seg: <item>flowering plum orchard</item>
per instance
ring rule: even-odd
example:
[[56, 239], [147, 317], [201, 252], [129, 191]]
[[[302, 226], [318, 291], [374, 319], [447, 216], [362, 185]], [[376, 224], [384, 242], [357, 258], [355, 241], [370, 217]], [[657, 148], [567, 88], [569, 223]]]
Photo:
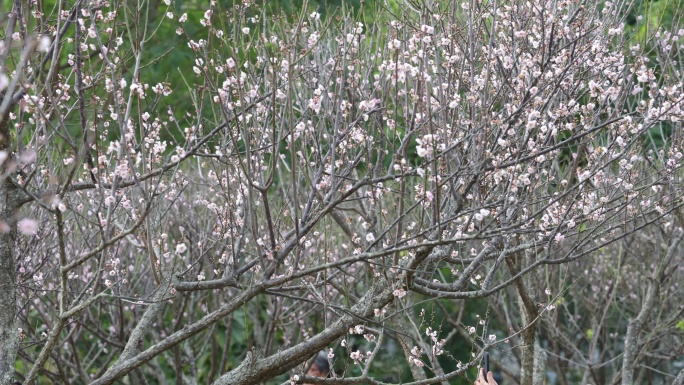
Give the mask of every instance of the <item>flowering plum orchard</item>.
[[[293, 17], [271, 12], [257, 0], [243, 3], [135, 0], [16, 0], [3, 2], [0, 19], [0, 384], [219, 384], [469, 384], [485, 350], [510, 384], [611, 384], [682, 383], [684, 344], [684, 233], [682, 41], [684, 30], [639, 17], [640, 34], [626, 32], [626, 18], [637, 7], [629, 2], [562, 0], [393, 1], [362, 5], [372, 12], [330, 11], [325, 18], [308, 8]], [[332, 367], [328, 380], [304, 375], [315, 356], [324, 349]], [[174, 69], [159, 77], [159, 67]]]

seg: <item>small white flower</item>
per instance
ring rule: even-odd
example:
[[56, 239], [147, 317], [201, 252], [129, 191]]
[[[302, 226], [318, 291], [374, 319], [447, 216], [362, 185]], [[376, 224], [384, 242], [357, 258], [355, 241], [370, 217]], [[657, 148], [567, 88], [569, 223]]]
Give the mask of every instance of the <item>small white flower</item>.
[[179, 243], [181, 244], [176, 245], [176, 253], [180, 254], [185, 252], [187, 250], [187, 246], [183, 243]]
[[560, 233], [557, 233], [554, 238], [555, 242], [558, 243], [562, 242], [564, 239], [564, 235]]
[[250, 30], [250, 28], [248, 27], [244, 27], [243, 29], [242, 27], [242, 32], [245, 34], [249, 34]]
[[46, 36], [42, 36], [39, 42], [38, 49], [38, 51], [43, 52], [47, 52], [49, 49], [51, 44], [51, 40], [50, 37]]
[[402, 288], [400, 288], [393, 291], [393, 295], [400, 299], [404, 297], [408, 293]]
[[369, 242], [374, 242], [375, 240], [374, 234], [372, 233], [368, 233], [366, 236], [366, 241]]
[[1, 91], [6, 88], [9, 84], [9, 79], [6, 74], [2, 73], [0, 73], [0, 91]]
[[409, 363], [415, 365], [419, 367], [423, 367], [425, 364], [420, 359], [413, 356], [410, 356], [409, 359]]
[[39, 227], [37, 221], [28, 218], [24, 218], [19, 221], [17, 225], [18, 227], [18, 231], [22, 234], [28, 236], [37, 234]]

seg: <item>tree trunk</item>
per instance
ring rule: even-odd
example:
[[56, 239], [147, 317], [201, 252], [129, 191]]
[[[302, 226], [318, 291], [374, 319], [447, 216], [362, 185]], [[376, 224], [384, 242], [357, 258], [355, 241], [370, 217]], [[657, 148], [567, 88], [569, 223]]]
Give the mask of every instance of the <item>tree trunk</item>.
[[[13, 382], [14, 374], [15, 360], [18, 348], [18, 335], [16, 319], [16, 278], [15, 255], [16, 221], [14, 217], [18, 208], [17, 198], [18, 194], [17, 188], [12, 182], [10, 178], [1, 178], [0, 183], [0, 223], [7, 232], [0, 231], [0, 371], [0, 385], [8, 385]], [[9, 136], [7, 119], [1, 119], [0, 124], [0, 151], [8, 151]], [[7, 173], [5, 165], [11, 161], [7, 159], [4, 165], [0, 165], [0, 176]]]
[[[541, 350], [536, 335], [537, 325], [536, 320], [539, 314], [536, 305], [538, 301], [536, 297], [538, 290], [536, 278], [532, 273], [528, 275], [516, 281], [515, 285], [518, 296], [518, 301], [520, 309], [522, 325], [525, 329], [521, 334], [522, 343], [521, 354], [520, 385], [536, 385], [542, 383], [544, 376], [538, 374], [540, 365], [544, 365], [546, 355], [541, 355], [535, 351]], [[506, 259], [507, 264], [512, 276], [515, 276], [521, 268], [520, 263], [520, 257], [513, 259], [510, 258]], [[534, 257], [527, 254], [526, 258], [530, 259]]]
[[535, 362], [535, 344], [536, 324], [528, 326], [526, 330], [522, 334], [521, 361], [520, 384], [523, 385], [533, 385]]
[[622, 372], [622, 385], [634, 385], [634, 375], [636, 351], [637, 349], [638, 336], [645, 323], [647, 318], [650, 314], [652, 308], [658, 291], [657, 282], [651, 282], [648, 287], [647, 294], [639, 314], [636, 319], [629, 322], [625, 339], [625, 345]]
[[546, 365], [547, 355], [539, 343], [539, 339], [538, 336], [535, 340], [534, 368], [533, 379], [533, 385], [541, 385], [545, 384], [546, 378]]

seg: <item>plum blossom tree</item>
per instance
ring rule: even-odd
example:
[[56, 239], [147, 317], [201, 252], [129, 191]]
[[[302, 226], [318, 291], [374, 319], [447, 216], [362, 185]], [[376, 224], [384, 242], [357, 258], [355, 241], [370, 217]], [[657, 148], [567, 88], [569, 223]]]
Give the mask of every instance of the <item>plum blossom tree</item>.
[[[47, 2], [16, 0], [1, 14], [0, 76], [0, 383], [151, 383], [197, 384], [314, 383], [348, 384], [369, 383], [445, 384], [471, 375], [486, 349], [513, 383], [542, 384], [551, 371], [560, 383], [631, 384], [684, 376], [673, 363], [682, 356], [683, 201], [681, 120], [684, 116], [680, 49], [684, 30], [659, 30], [634, 39], [623, 31], [630, 2], [531, 1], [391, 2], [368, 15], [343, 11], [325, 18], [307, 9], [292, 19], [268, 13], [265, 5], [247, 0], [229, 7], [214, 0], [201, 9], [171, 1], [82, 0]], [[156, 70], [170, 55], [155, 48], [167, 42], [190, 60], [160, 80]], [[328, 380], [305, 375], [308, 363], [325, 349], [332, 369]]]

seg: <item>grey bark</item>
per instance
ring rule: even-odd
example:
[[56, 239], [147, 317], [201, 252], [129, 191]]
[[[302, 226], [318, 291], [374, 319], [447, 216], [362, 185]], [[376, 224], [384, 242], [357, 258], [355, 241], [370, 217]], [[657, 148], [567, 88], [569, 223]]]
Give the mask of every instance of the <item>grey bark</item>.
[[[263, 291], [263, 287], [254, 287], [246, 290], [229, 301], [220, 308], [192, 324], [186, 325], [181, 329], [157, 343], [125, 360], [119, 359], [115, 365], [111, 367], [99, 378], [90, 383], [92, 385], [98, 385], [113, 384], [134, 369], [144, 364], [163, 352], [170, 349], [189, 338], [201, 332], [227, 315], [239, 308], [258, 294]], [[129, 352], [133, 353], [142, 346], [131, 346]], [[142, 342], [142, 332], [139, 341]], [[136, 327], [136, 330], [143, 330]]]
[[534, 359], [534, 369], [533, 376], [532, 380], [534, 385], [541, 385], [545, 384], [546, 376], [546, 363], [547, 355], [539, 343], [539, 338], [536, 338], [534, 346], [535, 350]]
[[[515, 284], [520, 309], [521, 309], [521, 319], [524, 329], [521, 334], [522, 343], [521, 354], [520, 385], [535, 385], [543, 383], [543, 376], [537, 374], [543, 358], [536, 353], [537, 347], [541, 351], [536, 335], [537, 325], [536, 320], [539, 314], [535, 304], [537, 303], [534, 296], [538, 290], [538, 286], [534, 274], [528, 274], [524, 279], [518, 280]], [[512, 276], [517, 275], [521, 268], [521, 257], [506, 260], [509, 270]], [[530, 259], [534, 257], [528, 255], [526, 258]]]
[[213, 385], [242, 385], [255, 384], [283, 373], [293, 368], [333, 342], [347, 333], [348, 329], [358, 323], [360, 319], [368, 317], [372, 314], [374, 308], [381, 308], [393, 300], [392, 290], [383, 282], [378, 282], [366, 294], [350, 311], [325, 330], [313, 337], [297, 345], [266, 358], [260, 358], [258, 352], [250, 352], [240, 366], [220, 377]]
[[[14, 371], [14, 364], [18, 346], [18, 336], [15, 312], [16, 304], [16, 290], [15, 285], [16, 274], [14, 245], [16, 233], [15, 226], [10, 225], [11, 230], [5, 234], [0, 234], [0, 310], [0, 355], [0, 385], [8, 385], [13, 381]], [[11, 203], [12, 188], [10, 182], [7, 179], [0, 181], [0, 210], [3, 223], [11, 222], [13, 210]]]
[[[15, 255], [16, 221], [15, 216], [19, 206], [18, 199], [19, 195], [17, 187], [13, 183], [10, 178], [1, 178], [0, 183], [0, 221], [8, 225], [9, 231], [5, 233], [0, 232], [0, 385], [8, 385], [13, 382], [15, 363], [18, 347], [18, 334], [16, 318], [16, 276]], [[1, 119], [0, 124], [0, 150], [8, 151], [9, 135], [7, 119]], [[9, 158], [0, 168], [0, 175], [6, 175], [6, 164], [10, 162]]]
[[523, 345], [521, 349], [521, 361], [520, 384], [523, 385], [534, 385], [535, 353], [535, 344], [536, 324], [527, 326], [527, 329], [522, 334], [522, 339]]
[[684, 369], [682, 369], [679, 373], [678, 375], [673, 382], [672, 385], [682, 385], [684, 382]]
[[[403, 315], [399, 315], [390, 319], [390, 323], [395, 329], [400, 331], [406, 334], [409, 334], [408, 330], [408, 326], [406, 321]], [[427, 379], [426, 373], [423, 368], [412, 364], [409, 367], [413, 377], [414, 381], [421, 381]], [[397, 336], [401, 343], [402, 350], [407, 361], [408, 362], [411, 355], [410, 351], [411, 347], [406, 344], [407, 340], [404, 340], [401, 335]]]
[[153, 303], [147, 307], [141, 319], [133, 330], [119, 358], [119, 361], [125, 361], [135, 356], [141, 349], [144, 337], [152, 326], [158, 315], [164, 308], [168, 302], [161, 300], [167, 295], [169, 287], [168, 282], [159, 287], [152, 299]]

